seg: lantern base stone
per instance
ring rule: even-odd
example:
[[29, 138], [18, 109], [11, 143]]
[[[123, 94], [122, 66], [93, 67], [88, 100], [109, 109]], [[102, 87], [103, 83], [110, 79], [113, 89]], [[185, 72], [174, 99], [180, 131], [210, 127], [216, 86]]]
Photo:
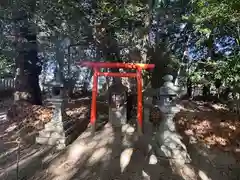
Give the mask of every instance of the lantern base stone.
[[36, 143], [45, 145], [49, 145], [56, 146], [57, 149], [62, 149], [66, 147], [67, 145], [71, 143], [75, 136], [75, 130], [76, 124], [72, 120], [68, 120], [64, 110], [64, 101], [61, 99], [55, 98], [57, 99], [51, 99], [51, 101], [54, 107], [53, 114], [51, 121], [44, 125], [44, 129], [40, 131], [38, 137], [36, 137]]

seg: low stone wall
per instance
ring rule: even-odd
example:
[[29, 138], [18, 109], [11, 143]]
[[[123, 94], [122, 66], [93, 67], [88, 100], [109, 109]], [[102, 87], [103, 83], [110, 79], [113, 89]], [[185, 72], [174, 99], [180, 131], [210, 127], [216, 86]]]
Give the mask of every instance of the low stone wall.
[[15, 87], [15, 79], [13, 78], [1, 78], [0, 81], [0, 91], [13, 90]]
[[3, 99], [11, 97], [13, 94], [15, 86], [15, 79], [13, 78], [1, 78], [0, 81], [0, 99]]

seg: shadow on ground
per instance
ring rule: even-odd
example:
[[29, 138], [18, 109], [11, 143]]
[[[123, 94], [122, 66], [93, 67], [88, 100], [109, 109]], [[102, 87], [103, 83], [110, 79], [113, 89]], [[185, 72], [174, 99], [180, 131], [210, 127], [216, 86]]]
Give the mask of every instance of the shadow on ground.
[[[104, 119], [98, 125], [98, 131], [92, 136], [89, 124], [89, 108], [81, 109], [81, 106], [89, 107], [90, 103], [88, 99], [85, 101], [70, 103], [67, 109], [68, 115], [73, 116], [80, 121], [78, 133], [81, 133], [77, 139], [63, 151], [58, 152], [50, 148], [43, 148], [40, 152], [40, 148], [35, 145], [35, 151], [32, 145], [24, 154], [27, 156], [21, 160], [27, 159], [25, 165], [20, 164], [21, 178], [28, 180], [124, 180], [184, 180], [177, 173], [173, 171], [168, 159], [161, 157], [156, 159], [151, 152], [149, 147], [152, 139], [152, 128], [150, 124], [145, 123], [145, 134], [137, 139], [136, 133], [129, 135], [128, 133], [124, 135], [119, 128], [114, 128]], [[210, 179], [215, 180], [221, 179], [224, 180], [232, 179], [230, 180], [240, 179], [239, 171], [239, 165], [237, 153], [224, 149], [232, 144], [221, 144], [222, 141], [214, 140], [215, 144], [205, 140], [210, 136], [223, 136], [229, 139], [225, 141], [228, 142], [233, 137], [224, 131], [227, 122], [230, 123], [229, 116], [224, 115], [226, 112], [216, 108], [216, 106], [212, 106], [205, 105], [199, 102], [194, 102], [182, 101], [182, 110], [176, 117], [176, 121], [178, 129], [183, 138], [183, 140], [187, 147], [188, 152], [192, 160], [190, 164], [197, 176], [196, 178], [184, 178], [188, 180], [206, 180]], [[10, 168], [17, 165], [14, 162], [7, 167], [1, 170], [0, 172], [6, 175], [12, 172], [11, 176], [1, 176], [7, 179], [13, 179], [16, 168]], [[107, 114], [105, 105], [98, 103], [98, 110], [103, 114]], [[83, 112], [88, 114], [85, 119], [81, 119]], [[225, 119], [225, 126], [220, 126], [222, 121], [219, 119]], [[237, 137], [237, 132], [233, 130], [231, 132]], [[10, 170], [6, 173], [8, 167]], [[236, 143], [233, 148], [237, 147]], [[228, 129], [231, 129], [230, 124]]]
[[80, 179], [89, 180], [112, 180], [116, 179], [127, 180], [149, 180], [147, 179], [156, 180], [163, 180], [168, 179], [181, 180], [181, 178], [172, 172], [167, 160], [166, 159], [160, 160], [149, 160], [151, 159], [148, 148], [149, 144], [149, 136], [146, 135], [140, 138], [133, 140], [133, 144], [129, 147], [126, 143], [120, 129], [114, 128], [108, 123], [100, 131], [96, 132], [95, 136], [92, 136], [89, 128], [71, 145], [67, 148], [66, 152], [59, 156], [48, 165], [41, 173], [38, 173], [30, 179], [62, 180], [82, 180]]
[[175, 119], [176, 125], [183, 139], [184, 144], [187, 146], [187, 149], [192, 160], [192, 165], [197, 173], [201, 179], [210, 179], [215, 180], [219, 179], [234, 180], [240, 179], [240, 174], [239, 169], [240, 165], [239, 160], [240, 154], [238, 141], [240, 134], [239, 130], [240, 126], [237, 115], [228, 111], [223, 105], [199, 101], [182, 101], [181, 104], [183, 108], [182, 108], [181, 112], [176, 115]]

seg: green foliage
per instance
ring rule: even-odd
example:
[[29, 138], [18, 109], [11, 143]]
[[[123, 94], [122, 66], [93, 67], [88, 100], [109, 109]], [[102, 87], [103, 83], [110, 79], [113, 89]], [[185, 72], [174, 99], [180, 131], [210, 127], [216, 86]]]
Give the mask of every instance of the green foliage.
[[240, 56], [239, 54], [237, 55], [225, 58], [219, 63], [216, 72], [215, 77], [219, 79], [222, 79], [224, 83], [229, 85], [235, 89], [235, 88], [239, 89], [240, 87]]
[[214, 84], [215, 82], [220, 80], [223, 85], [230, 87], [233, 89], [237, 89], [240, 90], [240, 55], [234, 55], [227, 57], [223, 57], [217, 61], [207, 61], [203, 63], [201, 62], [202, 63], [197, 62], [196, 64], [197, 68], [195, 70], [191, 71], [189, 75], [193, 83], [210, 84]]
[[226, 23], [235, 23], [240, 22], [240, 1], [238, 0], [194, 0], [192, 6], [193, 12], [189, 17], [189, 19], [193, 20], [195, 23], [208, 25], [210, 27], [214, 27], [225, 24]]
[[13, 64], [12, 59], [9, 58], [3, 55], [0, 55], [0, 77], [14, 77], [13, 66], [14, 68]]
[[226, 86], [230, 86], [235, 89], [239, 83], [240, 64], [239, 57], [239, 47], [233, 47], [231, 56], [225, 56], [224, 53], [216, 53], [214, 45], [217, 38], [224, 36], [232, 37], [235, 41], [237, 46], [239, 46], [240, 35], [239, 31], [240, 23], [240, 0], [195, 0], [190, 3], [189, 10], [190, 13], [183, 15], [183, 20], [189, 22], [187, 23], [192, 24], [193, 30], [193, 34], [195, 34], [195, 46], [200, 49], [205, 47], [207, 50], [207, 54], [200, 58], [204, 61], [197, 61], [192, 64], [193, 68], [189, 70], [189, 75], [193, 82], [198, 83], [213, 84], [217, 81], [219, 81]]
[[[34, 16], [34, 22], [38, 32], [44, 32], [47, 40], [38, 42], [43, 52], [49, 57], [53, 50], [50, 48], [54, 47], [54, 38], [60, 36], [63, 40], [66, 36], [70, 39], [72, 44], [82, 42], [89, 44], [93, 44], [99, 52], [99, 59], [103, 58], [102, 52], [104, 48], [110, 51], [104, 54], [116, 53], [114, 51], [121, 51], [121, 58], [125, 61], [131, 60], [128, 53], [136, 49], [140, 50], [140, 54], [147, 54], [149, 49], [154, 49], [144, 62], [149, 62], [150, 58], [154, 56], [153, 62], [175, 71], [179, 69], [185, 49], [190, 46], [188, 42], [190, 42], [199, 48], [208, 47], [209, 51], [214, 48], [213, 43], [216, 38], [226, 34], [234, 37], [239, 45], [240, 0], [196, 0], [190, 1], [186, 0], [180, 1], [158, 0], [142, 1], [144, 0], [119, 1], [101, 0], [95, 1], [55, 0], [49, 1], [45, 0], [37, 1], [36, 2], [36, 10]], [[230, 57], [210, 58], [210, 60], [203, 62], [195, 62], [189, 74], [193, 81], [204, 83], [212, 82], [217, 79], [222, 79], [225, 83], [234, 85], [238, 80], [239, 64], [239, 55], [234, 55]], [[14, 3], [6, 5], [0, 12], [0, 16], [5, 18], [5, 24], [10, 24], [13, 22], [6, 20], [13, 18], [12, 14], [16, 11], [16, 7], [20, 7], [25, 10], [29, 8], [25, 6], [29, 0], [11, 1]], [[154, 25], [156, 38], [154, 39], [155, 43], [151, 44], [148, 37], [152, 27]], [[1, 63], [0, 67], [6, 67], [9, 65], [7, 60], [1, 57]], [[179, 27], [181, 23], [187, 23], [186, 28], [180, 32]], [[154, 20], [158, 20], [155, 25]], [[174, 36], [179, 33], [179, 37]], [[202, 54], [202, 59], [206, 58]], [[180, 19], [181, 15], [184, 18]], [[162, 69], [161, 72], [166, 72]]]

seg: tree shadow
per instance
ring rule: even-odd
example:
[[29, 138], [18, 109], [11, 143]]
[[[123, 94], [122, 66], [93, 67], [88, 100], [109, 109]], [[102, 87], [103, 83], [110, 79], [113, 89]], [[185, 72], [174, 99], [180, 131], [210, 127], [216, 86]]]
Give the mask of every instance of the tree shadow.
[[[89, 118], [81, 119], [82, 115], [85, 111], [80, 111], [74, 115], [78, 120], [79, 124], [77, 129], [77, 133], [81, 132], [80, 136], [68, 147], [59, 154], [55, 152], [46, 154], [44, 156], [39, 162], [41, 162], [41, 167], [34, 168], [30, 173], [26, 175], [27, 179], [38, 180], [42, 179], [49, 180], [70, 180], [92, 179], [107, 180], [120, 179], [124, 180], [128, 179], [135, 180], [147, 179], [156, 180], [165, 180], [169, 179], [180, 180], [184, 178], [181, 175], [173, 169], [171, 160], [163, 157], [153, 158], [153, 152], [149, 150], [149, 146], [152, 140], [152, 128], [150, 124], [146, 123], [145, 126], [145, 134], [137, 139], [131, 139], [131, 145], [127, 145], [123, 143], [125, 137], [124, 137], [121, 129], [112, 127], [106, 120], [99, 124], [99, 128], [92, 137], [91, 128], [89, 128]], [[199, 107], [198, 109], [191, 104], [192, 108], [185, 112], [181, 112], [181, 116], [188, 115], [189, 120], [184, 124], [178, 123], [181, 121], [176, 121], [178, 129], [182, 136], [192, 160], [190, 165], [194, 168], [194, 172], [198, 175], [197, 179], [203, 179], [208, 176], [214, 179], [219, 178], [220, 170], [215, 168], [209, 161], [210, 157], [216, 161], [222, 159], [223, 154], [218, 155], [214, 152], [208, 152], [204, 154], [202, 149], [194, 144], [193, 145], [189, 143], [190, 137], [185, 134], [186, 127], [191, 127], [186, 123], [193, 121], [193, 117], [197, 114], [186, 114], [189, 113], [194, 113], [189, 110], [194, 110], [198, 112], [203, 111], [205, 107], [200, 107], [202, 105], [196, 104], [194, 105]], [[231, 164], [227, 166], [233, 169], [229, 177], [237, 179], [240, 176], [236, 170], [237, 166]], [[206, 114], [211, 112], [213, 110], [207, 110], [197, 115], [204, 119], [209, 118]], [[100, 104], [99, 110], [103, 108], [103, 104]], [[90, 110], [85, 107], [86, 113]], [[225, 170], [224, 164], [220, 167]], [[226, 163], [226, 159], [220, 161]], [[74, 107], [79, 108], [79, 104]], [[71, 109], [69, 106], [69, 114]], [[84, 103], [89, 104], [89, 101]]]
[[193, 144], [189, 143], [185, 143], [187, 147], [189, 154], [191, 158], [191, 164], [200, 179], [209, 179], [209, 178], [214, 180], [217, 179], [229, 179], [236, 180], [240, 178], [240, 174], [238, 170], [239, 168], [239, 163], [233, 156], [229, 155], [229, 153], [216, 150], [210, 149], [202, 144], [201, 143]]
[[[8, 119], [0, 124], [1, 135], [0, 144], [0, 163], [3, 174], [8, 168], [13, 167], [11, 171], [9, 169], [9, 174], [13, 174], [16, 176], [16, 160], [18, 155], [21, 163], [23, 161], [29, 161], [28, 165], [24, 165], [24, 169], [26, 169], [25, 167], [31, 166], [31, 162], [38, 165], [34, 166], [35, 168], [28, 167], [31, 169], [31, 173], [24, 170], [20, 172], [22, 177], [31, 177], [38, 168], [42, 169], [42, 163], [41, 158], [37, 160], [39, 162], [35, 162], [34, 158], [38, 152], [43, 146], [35, 144], [35, 139], [38, 134], [39, 130], [43, 129], [44, 125], [45, 124], [50, 121], [52, 113], [52, 109], [47, 107], [39, 106], [33, 106], [25, 102], [20, 102], [17, 104], [15, 104], [8, 109], [7, 115]], [[73, 114], [69, 113], [69, 118], [74, 121], [75, 127], [71, 135], [71, 139], [72, 141], [78, 137], [81, 133], [85, 131], [89, 123], [89, 119], [87, 115], [87, 110], [83, 108], [83, 110], [78, 113]], [[50, 152], [45, 152], [47, 153], [42, 154], [41, 157], [47, 156]], [[20, 139], [20, 149], [18, 152], [18, 142]], [[33, 160], [30, 158], [33, 157]], [[19, 167], [20, 169], [23, 167]], [[15, 173], [10, 172], [15, 172]]]
[[74, 174], [70, 179], [72, 180], [83, 179], [98, 179], [111, 180], [116, 178], [120, 172], [120, 165], [119, 158], [121, 153], [122, 147], [121, 143], [122, 137], [120, 133], [121, 129], [116, 128], [112, 128], [110, 124], [106, 124], [103, 131], [103, 129], [102, 129], [95, 133], [95, 136], [90, 139], [86, 140], [91, 144], [95, 144], [93, 148], [89, 149], [89, 151], [85, 153], [88, 155], [83, 157], [85, 159], [81, 158], [80, 157], [79, 162], [76, 163], [77, 170]]
[[239, 159], [240, 155], [238, 151], [239, 147], [238, 139], [239, 135], [239, 130], [240, 124], [237, 118], [236, 114], [227, 111], [225, 107], [220, 104], [216, 104], [208, 102], [198, 101], [183, 101], [182, 103], [183, 109], [176, 115], [175, 120], [178, 131], [183, 138], [184, 143], [187, 147], [190, 156], [192, 160], [192, 164], [199, 177], [203, 179], [208, 176], [214, 179], [222, 178], [223, 179], [239, 179], [240, 175], [237, 171], [237, 167], [239, 167]]
[[127, 146], [122, 143], [124, 138], [120, 128], [112, 128], [110, 124], [106, 124], [103, 130], [96, 132], [95, 136], [92, 137], [88, 131], [70, 146], [67, 155], [60, 161], [65, 162], [54, 166], [54, 169], [65, 166], [64, 168], [54, 172], [55, 176], [51, 176], [52, 179], [57, 179], [61, 177], [64, 179], [78, 180], [85, 179], [93, 180], [94, 179], [105, 180], [120, 179], [124, 180], [128, 179], [135, 180], [147, 179], [156, 180], [174, 179], [181, 180], [181, 177], [172, 170], [167, 159], [159, 160], [159, 159], [154, 163], [149, 163], [150, 156], [148, 147], [151, 137], [147, 135], [140, 138], [132, 142], [132, 146]]
[[[18, 114], [23, 111], [24, 111], [25, 106], [22, 104], [17, 108], [18, 105], [11, 106], [11, 107], [7, 113], [6, 111], [6, 120], [0, 124], [1, 137], [0, 144], [1, 148], [0, 149], [1, 156], [0, 161], [1, 167], [5, 168], [13, 164], [16, 159], [16, 153], [18, 148], [18, 144], [20, 144], [20, 158], [24, 158], [23, 156], [27, 154], [29, 155], [31, 151], [36, 147], [32, 146], [35, 144], [36, 131], [34, 131], [35, 127], [33, 128], [28, 122], [28, 120], [25, 115], [22, 116]], [[32, 109], [27, 110], [31, 114], [33, 114]], [[21, 109], [19, 112], [19, 108]]]
[[135, 143], [133, 148], [134, 150], [129, 163], [122, 175], [122, 179], [131, 179], [136, 180], [140, 179], [147, 180], [165, 180], [169, 179], [178, 180], [183, 180], [183, 178], [173, 171], [173, 169], [170, 163], [169, 159], [168, 159], [164, 157], [159, 157], [155, 156], [155, 154], [153, 150], [149, 151], [149, 143], [150, 139], [147, 137], [142, 137]]
[[178, 127], [179, 132], [189, 135], [194, 135], [198, 140], [205, 141], [209, 146], [214, 147], [220, 148], [224, 150], [231, 149], [233, 148], [237, 149], [239, 144], [237, 139], [240, 135], [239, 129], [240, 127], [240, 123], [236, 114], [229, 112], [223, 107], [219, 105], [199, 102], [185, 102], [184, 108], [181, 112], [177, 114], [175, 120]]
[[17, 165], [16, 159], [17, 161], [17, 158], [16, 157], [15, 162], [13, 162], [3, 169], [0, 174], [0, 178], [6, 180], [16, 179], [18, 176], [18, 179], [28, 179], [28, 177], [30, 177], [35, 173], [36, 169], [38, 169], [42, 167], [42, 158], [48, 154], [52, 151], [52, 148], [48, 147], [43, 148], [39, 148], [39, 147], [35, 149], [32, 147], [26, 150], [28, 150], [28, 153], [20, 159]]

